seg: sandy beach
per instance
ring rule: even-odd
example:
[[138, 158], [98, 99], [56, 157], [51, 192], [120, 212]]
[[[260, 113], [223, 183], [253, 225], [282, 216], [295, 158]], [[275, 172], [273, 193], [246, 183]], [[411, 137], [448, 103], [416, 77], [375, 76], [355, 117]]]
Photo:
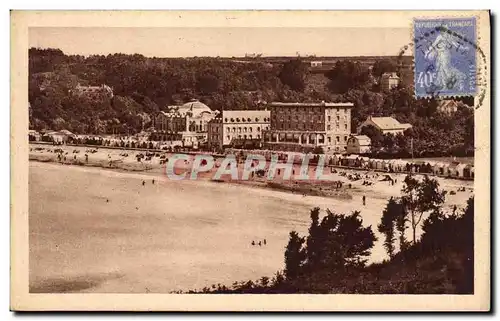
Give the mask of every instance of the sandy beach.
[[[164, 293], [177, 290], [197, 289], [216, 283], [229, 285], [236, 281], [271, 276], [285, 264], [283, 254], [291, 229], [304, 235], [309, 225], [309, 210], [315, 206], [341, 213], [360, 209], [364, 225], [371, 225], [378, 239], [370, 258], [371, 263], [386, 258], [381, 237], [376, 228], [389, 196], [399, 196], [404, 174], [390, 174], [398, 180], [393, 186], [375, 179], [372, 186], [362, 186], [362, 180], [352, 182], [351, 199], [327, 195], [315, 196], [264, 188], [262, 182], [228, 183], [215, 182], [207, 179], [173, 181], [168, 179], [159, 163], [161, 158], [155, 157], [147, 164], [137, 162], [134, 155], [139, 152], [128, 151], [129, 157], [119, 156], [125, 151], [101, 149], [88, 157], [94, 167], [104, 167], [112, 159], [123, 159], [110, 169], [58, 164], [56, 154], [32, 149], [31, 154], [30, 171], [29, 182], [30, 204], [30, 291], [35, 292], [151, 292]], [[473, 182], [438, 178], [441, 187], [450, 191], [465, 185], [466, 191], [446, 196], [445, 210], [456, 205], [461, 209], [472, 194]], [[85, 147], [65, 146], [67, 161], [76, 155], [78, 160], [84, 161]], [[252, 241], [261, 241], [266, 238], [266, 246], [251, 246]], [[367, 196], [367, 206], [362, 205], [361, 195]], [[345, 181], [345, 177], [337, 174], [332, 177]], [[71, 152], [77, 149], [82, 150], [77, 155]]]

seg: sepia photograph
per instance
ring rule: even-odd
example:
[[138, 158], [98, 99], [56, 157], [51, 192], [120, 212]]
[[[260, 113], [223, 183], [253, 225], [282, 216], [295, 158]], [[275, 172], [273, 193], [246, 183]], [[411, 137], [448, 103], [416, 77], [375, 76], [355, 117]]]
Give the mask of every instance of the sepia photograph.
[[200, 12], [56, 12], [12, 11], [11, 16], [12, 34], [12, 123], [11, 305], [14, 310], [375, 310], [489, 310], [490, 240], [490, 16], [488, 11], [437, 11]]

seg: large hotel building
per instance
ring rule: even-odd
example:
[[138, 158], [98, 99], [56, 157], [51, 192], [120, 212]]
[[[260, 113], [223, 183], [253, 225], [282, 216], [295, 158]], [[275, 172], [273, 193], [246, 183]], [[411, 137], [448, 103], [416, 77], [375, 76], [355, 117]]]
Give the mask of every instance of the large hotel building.
[[271, 116], [270, 130], [264, 132], [263, 137], [263, 148], [273, 150], [308, 152], [320, 147], [327, 153], [336, 153], [345, 152], [347, 147], [347, 142], [351, 133], [351, 109], [354, 103], [329, 103], [325, 102], [317, 103], [290, 103], [274, 102], [268, 105]]
[[214, 119], [208, 123], [208, 144], [211, 149], [216, 150], [220, 150], [226, 147], [246, 146], [249, 142], [255, 147], [260, 148], [263, 130], [269, 130], [270, 122], [270, 112], [267, 110], [225, 110]]

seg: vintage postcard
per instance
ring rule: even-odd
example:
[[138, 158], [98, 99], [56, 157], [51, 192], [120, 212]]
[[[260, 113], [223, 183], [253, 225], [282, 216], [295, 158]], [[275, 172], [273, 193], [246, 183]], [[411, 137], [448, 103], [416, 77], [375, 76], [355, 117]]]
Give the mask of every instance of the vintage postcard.
[[21, 311], [490, 311], [490, 15], [488, 11], [105, 11], [11, 11], [11, 192], [11, 310]]

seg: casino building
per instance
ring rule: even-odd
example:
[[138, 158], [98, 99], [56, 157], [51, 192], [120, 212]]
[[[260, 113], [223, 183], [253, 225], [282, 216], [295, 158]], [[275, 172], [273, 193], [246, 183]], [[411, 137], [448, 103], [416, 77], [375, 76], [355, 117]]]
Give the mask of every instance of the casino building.
[[151, 135], [151, 140], [160, 141], [181, 141], [184, 147], [198, 148], [199, 146], [207, 141], [208, 133], [208, 124], [218, 113], [218, 111], [213, 111], [206, 105], [196, 100], [194, 100], [179, 106], [169, 106], [167, 112], [164, 111], [158, 112], [154, 119], [154, 124], [155, 132]]
[[342, 153], [346, 152], [348, 139], [351, 133], [351, 110], [354, 104], [349, 102], [343, 103], [332, 103], [328, 102], [314, 103], [292, 103], [274, 102], [267, 105], [267, 107], [270, 111], [270, 130], [264, 132], [263, 137], [263, 148], [271, 150], [306, 152], [310, 152], [321, 147], [325, 153]]

